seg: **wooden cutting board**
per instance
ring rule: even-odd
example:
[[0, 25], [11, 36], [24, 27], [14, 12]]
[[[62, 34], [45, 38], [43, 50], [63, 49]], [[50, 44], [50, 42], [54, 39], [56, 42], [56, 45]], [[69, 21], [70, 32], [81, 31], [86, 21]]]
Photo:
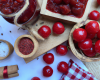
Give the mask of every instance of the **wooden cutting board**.
[[[66, 29], [64, 33], [60, 35], [54, 35], [52, 32], [49, 38], [44, 40], [45, 41], [39, 41], [39, 48], [35, 55], [33, 57], [26, 59], [24, 59], [26, 63], [30, 62], [31, 61], [44, 53], [60, 44], [66, 41], [68, 38], [69, 33], [74, 24], [65, 24], [63, 23]], [[100, 61], [98, 62], [83, 62], [91, 73], [98, 79], [100, 80]], [[33, 25], [32, 25], [36, 31], [43, 25], [47, 25], [52, 29], [53, 24], [57, 21], [49, 20], [44, 16], [41, 16], [39, 20]], [[98, 10], [100, 13], [100, 5], [98, 5], [96, 1], [98, 0], [92, 0], [92, 5], [89, 12], [93, 10]], [[38, 0], [38, 1], [41, 7], [42, 4], [42, 1], [44, 0]], [[100, 23], [100, 20], [99, 21]]]

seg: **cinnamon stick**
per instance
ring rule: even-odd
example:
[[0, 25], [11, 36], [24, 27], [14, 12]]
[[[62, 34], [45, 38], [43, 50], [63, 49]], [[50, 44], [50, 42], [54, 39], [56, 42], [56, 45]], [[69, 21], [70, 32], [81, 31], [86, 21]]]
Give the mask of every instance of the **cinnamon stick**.
[[[13, 65], [11, 66], [7, 66], [7, 70], [8, 78], [19, 76], [18, 71], [18, 66], [17, 65]], [[4, 68], [5, 67], [0, 67], [0, 79], [4, 79], [3, 75], [4, 73], [3, 74]]]

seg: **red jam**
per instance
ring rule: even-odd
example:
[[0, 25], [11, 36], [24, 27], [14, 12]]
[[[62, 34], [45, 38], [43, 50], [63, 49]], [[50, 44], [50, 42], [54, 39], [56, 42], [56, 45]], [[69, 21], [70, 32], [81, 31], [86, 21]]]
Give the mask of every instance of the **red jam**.
[[82, 17], [85, 11], [85, 10], [88, 0], [48, 0], [47, 4], [46, 9], [55, 13], [58, 13], [63, 15], [67, 15], [75, 17], [80, 18]]
[[30, 39], [26, 37], [24, 38], [23, 38], [19, 41], [18, 46], [19, 50], [22, 54], [26, 55], [30, 54], [33, 50], [34, 49], [34, 45], [31, 39]]
[[[21, 10], [25, 3], [25, 0], [0, 0], [0, 11], [4, 14], [10, 14], [18, 12], [20, 10]], [[22, 14], [18, 19], [17, 22], [20, 24], [27, 22], [33, 15], [35, 13], [36, 7], [37, 5], [36, 0], [29, 0], [29, 6], [28, 7]], [[8, 22], [13, 23], [14, 23], [13, 20], [14, 22], [14, 17], [9, 17], [11, 18], [5, 17], [4, 17]]]

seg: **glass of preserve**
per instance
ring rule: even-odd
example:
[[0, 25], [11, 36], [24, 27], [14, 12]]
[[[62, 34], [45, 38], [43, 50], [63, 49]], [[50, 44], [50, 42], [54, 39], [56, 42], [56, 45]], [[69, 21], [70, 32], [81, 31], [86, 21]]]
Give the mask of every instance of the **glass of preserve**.
[[40, 12], [40, 8], [38, 4], [38, 1], [36, 0], [0, 0], [0, 15], [2, 15], [4, 19], [10, 23], [12, 23], [20, 27], [30, 22], [34, 22], [38, 19]]

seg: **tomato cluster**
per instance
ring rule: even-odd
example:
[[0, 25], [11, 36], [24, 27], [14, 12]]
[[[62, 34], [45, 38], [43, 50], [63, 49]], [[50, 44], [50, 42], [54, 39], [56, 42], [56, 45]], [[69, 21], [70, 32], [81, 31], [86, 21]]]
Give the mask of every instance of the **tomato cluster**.
[[[38, 30], [39, 35], [40, 35], [44, 38], [48, 38], [50, 36], [51, 32], [51, 30], [49, 26], [45, 25], [41, 26]], [[54, 23], [54, 24], [52, 28], [53, 33], [58, 34], [58, 35], [63, 33], [65, 30], [64, 26], [61, 22], [58, 22]]]
[[[73, 39], [77, 42], [78, 46], [83, 52], [86, 56], [91, 57], [95, 56], [97, 52], [98, 53], [100, 54], [100, 40], [97, 40], [100, 39], [100, 35], [99, 24], [97, 21], [91, 21], [89, 22], [85, 25], [85, 29], [83, 28], [78, 28], [73, 31]], [[92, 40], [96, 38], [96, 40], [97, 38], [96, 42], [92, 42], [94, 41]]]

